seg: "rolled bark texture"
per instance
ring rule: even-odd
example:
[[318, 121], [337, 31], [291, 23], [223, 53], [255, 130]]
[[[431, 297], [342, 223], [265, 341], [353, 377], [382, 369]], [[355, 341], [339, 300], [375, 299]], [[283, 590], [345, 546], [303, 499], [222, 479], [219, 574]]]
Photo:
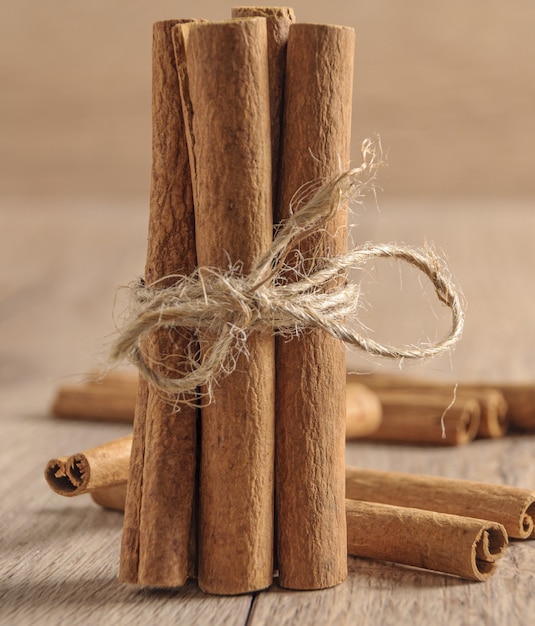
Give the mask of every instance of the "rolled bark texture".
[[347, 500], [348, 553], [351, 555], [394, 562], [450, 574], [467, 579], [479, 581], [487, 580], [495, 571], [497, 561], [502, 557], [508, 542], [505, 530], [500, 524], [489, 521], [383, 504]]
[[535, 491], [512, 486], [465, 480], [397, 472], [359, 469], [347, 466], [346, 471], [346, 493], [348, 498], [427, 510], [494, 521], [502, 524], [511, 538], [524, 539], [534, 537]]
[[[195, 205], [196, 247], [199, 266], [214, 267], [224, 271], [237, 264], [246, 275], [272, 242], [272, 185], [267, 30], [265, 18], [243, 18], [217, 23], [201, 24], [178, 28], [175, 34], [175, 47], [185, 49], [185, 65], [179, 69], [184, 110], [188, 121], [188, 145], [191, 157]], [[241, 354], [232, 373], [220, 380], [213, 390], [212, 403], [202, 408], [202, 448], [200, 472], [199, 584], [202, 590], [216, 594], [237, 594], [255, 591], [270, 586], [273, 577], [274, 372], [274, 340], [271, 334], [252, 333], [247, 342], [248, 356]], [[201, 339], [201, 351], [216, 338], [207, 335]]]
[[[297, 339], [277, 339], [277, 388], [276, 392], [277, 436], [277, 514], [279, 578], [282, 587], [294, 589], [318, 589], [333, 586], [343, 581], [347, 574], [347, 555], [343, 475], [345, 448], [345, 354], [343, 344], [321, 331], [309, 331]], [[291, 201], [306, 185], [315, 184], [332, 176], [348, 165], [349, 157], [354, 44], [354, 31], [349, 28], [328, 25], [292, 24], [288, 40], [283, 120], [283, 140], [277, 221], [283, 220], [300, 207]], [[344, 252], [347, 246], [346, 211], [341, 209], [321, 235], [307, 238], [287, 260], [289, 264], [298, 264], [298, 271], [307, 271], [316, 263], [313, 259]], [[290, 272], [287, 280], [295, 279]]]
[[[174, 587], [183, 585], [192, 569], [191, 554], [197, 458], [197, 411], [183, 404], [178, 411], [175, 402], [140, 380], [134, 427], [131, 467], [127, 493], [119, 579], [124, 582], [148, 586]], [[165, 287], [168, 282], [160, 280], [172, 274], [190, 274], [196, 267], [193, 200], [191, 177], [172, 37], [172, 29], [178, 21], [156, 22], [153, 29], [153, 65], [152, 102], [153, 137], [149, 227], [145, 282]], [[145, 357], [160, 373], [173, 376], [180, 372], [182, 357], [192, 337], [181, 336], [178, 332], [163, 330], [155, 333], [144, 342]], [[161, 480], [162, 475], [181, 478]]]
[[397, 391], [407, 396], [407, 401], [416, 395], [426, 398], [437, 398], [442, 397], [451, 399], [455, 396], [459, 398], [476, 400], [480, 406], [480, 419], [477, 434], [477, 438], [497, 438], [502, 437], [506, 434], [510, 421], [514, 421], [511, 415], [516, 412], [511, 409], [505, 397], [505, 388], [499, 385], [487, 384], [472, 384], [427, 380], [391, 374], [372, 374], [368, 375], [348, 375], [347, 384], [365, 384], [378, 393]]
[[478, 432], [481, 411], [480, 404], [474, 398], [457, 397], [441, 395], [427, 396], [417, 392], [405, 393], [398, 390], [378, 392], [382, 408], [382, 420], [379, 428], [368, 436], [369, 440], [431, 445], [440, 445], [451, 446], [462, 445], [473, 441]]

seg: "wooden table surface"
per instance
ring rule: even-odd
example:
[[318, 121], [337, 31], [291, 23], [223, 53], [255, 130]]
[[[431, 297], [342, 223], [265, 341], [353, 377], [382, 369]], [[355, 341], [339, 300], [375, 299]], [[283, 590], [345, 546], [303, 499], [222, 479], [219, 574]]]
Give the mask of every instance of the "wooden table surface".
[[[527, 624], [535, 615], [535, 542], [513, 542], [493, 575], [486, 583], [470, 583], [457, 578], [391, 564], [349, 558], [349, 577], [343, 585], [320, 592], [288, 592], [275, 587], [263, 593], [234, 597], [206, 596], [192, 584], [179, 591], [146, 591], [118, 584], [117, 575], [122, 515], [100, 509], [86, 496], [67, 500], [51, 492], [43, 479], [43, 468], [51, 457], [73, 453], [129, 432], [128, 426], [53, 420], [48, 411], [55, 389], [63, 382], [76, 380], [102, 363], [125, 302], [119, 287], [140, 275], [144, 262], [147, 214], [142, 202], [108, 204], [2, 201], [1, 206], [0, 253], [2, 272], [0, 279], [0, 422], [0, 623], [8, 625], [45, 624], [221, 624], [276, 625], [377, 624]], [[416, 366], [404, 366], [404, 372], [457, 380], [531, 381], [535, 379], [535, 305], [533, 271], [535, 264], [535, 207], [533, 202], [466, 200], [453, 203], [389, 202], [378, 211], [371, 205], [356, 218], [355, 240], [400, 241], [418, 245], [432, 241], [447, 254], [454, 279], [462, 288], [467, 304], [466, 332], [461, 344], [454, 354]], [[535, 435], [515, 435], [496, 441], [483, 440], [455, 449], [350, 443], [347, 450], [348, 463], [365, 467], [445, 475], [535, 488]], [[360, 317], [375, 337], [395, 341], [424, 341], [447, 329], [447, 311], [434, 304], [431, 292], [421, 288], [417, 274], [403, 271], [387, 261], [362, 273], [367, 300]], [[349, 353], [349, 367], [372, 371], [392, 370], [395, 366]]]

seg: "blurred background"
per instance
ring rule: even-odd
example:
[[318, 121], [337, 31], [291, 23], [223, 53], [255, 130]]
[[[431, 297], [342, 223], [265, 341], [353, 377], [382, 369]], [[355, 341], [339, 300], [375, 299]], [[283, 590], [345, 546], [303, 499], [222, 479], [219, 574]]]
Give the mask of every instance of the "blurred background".
[[[450, 198], [471, 196], [528, 197], [535, 193], [535, 83], [533, 79], [535, 3], [525, 0], [507, 3], [496, 0], [405, 0], [312, 1], [295, 0], [292, 5], [299, 21], [340, 23], [357, 30], [353, 133], [353, 157], [358, 160], [360, 139], [378, 132], [388, 153], [389, 166], [381, 175], [384, 197]], [[232, 2], [209, 0], [186, 2], [179, 0], [93, 0], [89, 2], [54, 0], [2, 0], [0, 7], [0, 194], [4, 197], [116, 199], [148, 198], [150, 161], [150, 88], [151, 22], [172, 17], [228, 18]]]
[[[83, 373], [105, 358], [121, 306], [114, 303], [116, 290], [142, 274], [146, 247], [151, 151], [151, 42], [153, 21], [177, 17], [228, 18], [233, 2], [164, 0], [0, 0], [0, 264], [4, 271], [0, 276], [0, 379], [10, 388], [31, 378], [41, 380], [48, 394], [59, 377]], [[389, 159], [379, 178], [378, 211], [373, 198], [356, 215], [355, 241], [400, 241], [419, 246], [428, 240], [445, 252], [455, 281], [462, 289], [468, 303], [466, 333], [452, 364], [449, 357], [433, 361], [432, 368], [457, 377], [532, 378], [535, 371], [533, 335], [530, 331], [535, 314], [530, 255], [535, 224], [535, 83], [533, 79], [535, 3], [529, 0], [507, 3], [494, 0], [357, 0], [296, 0], [291, 3], [299, 21], [337, 23], [354, 27], [357, 33], [353, 110], [353, 160], [358, 163], [360, 141], [378, 132]], [[358, 319], [373, 337], [398, 344], [431, 340], [447, 331], [448, 313], [415, 275], [385, 261], [361, 274], [366, 303]], [[28, 398], [14, 392], [13, 401], [26, 403]], [[349, 354], [358, 368], [361, 356]]]

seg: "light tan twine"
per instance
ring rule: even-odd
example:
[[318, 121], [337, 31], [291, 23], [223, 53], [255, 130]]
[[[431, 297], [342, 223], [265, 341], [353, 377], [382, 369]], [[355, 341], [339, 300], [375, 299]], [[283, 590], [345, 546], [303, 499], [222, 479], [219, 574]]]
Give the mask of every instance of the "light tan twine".
[[[343, 255], [314, 260], [313, 269], [306, 273], [285, 264], [285, 260], [298, 241], [322, 230], [327, 222], [343, 204], [361, 196], [362, 191], [374, 177], [379, 163], [374, 143], [368, 140], [363, 145], [363, 161], [360, 167], [341, 173], [319, 187], [312, 197], [281, 226], [270, 248], [247, 276], [241, 276], [238, 265], [227, 272], [212, 268], [200, 267], [189, 276], [167, 277], [147, 287], [141, 280], [133, 286], [134, 311], [111, 350], [111, 361], [130, 360], [157, 390], [185, 402], [202, 385], [209, 400], [213, 383], [221, 375], [230, 373], [235, 369], [238, 356], [247, 352], [247, 337], [253, 332], [295, 336], [309, 329], [320, 329], [340, 340], [372, 355], [397, 359], [424, 359], [450, 350], [461, 338], [464, 317], [460, 299], [436, 254], [431, 251], [394, 244], [363, 244]], [[384, 345], [361, 335], [347, 326], [344, 321], [358, 309], [359, 286], [347, 282], [347, 270], [360, 268], [370, 260], [380, 258], [397, 259], [415, 267], [428, 277], [440, 301], [451, 309], [451, 328], [444, 338], [429, 345], [398, 347]], [[173, 377], [161, 374], [147, 362], [142, 349], [143, 340], [159, 329], [171, 329], [185, 334], [192, 339]], [[176, 280], [171, 286], [160, 287], [160, 283], [169, 284], [170, 277]], [[297, 280], [287, 280], [289, 270]]]

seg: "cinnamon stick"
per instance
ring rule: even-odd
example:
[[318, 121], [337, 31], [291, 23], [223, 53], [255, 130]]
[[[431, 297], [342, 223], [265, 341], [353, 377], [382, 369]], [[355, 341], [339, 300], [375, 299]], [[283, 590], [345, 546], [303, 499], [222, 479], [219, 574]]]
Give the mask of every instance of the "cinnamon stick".
[[503, 386], [483, 385], [459, 384], [411, 378], [407, 376], [400, 376], [385, 374], [373, 374], [369, 375], [349, 375], [347, 379], [348, 384], [357, 383], [365, 384], [376, 391], [403, 391], [411, 396], [415, 393], [428, 397], [445, 396], [471, 397], [479, 401], [481, 413], [477, 436], [481, 438], [496, 438], [504, 436], [507, 430], [509, 422], [514, 412], [506, 399]]
[[452, 405], [453, 396], [427, 396], [414, 392], [409, 394], [398, 391], [382, 391], [378, 394], [382, 407], [382, 420], [379, 428], [367, 436], [367, 440], [439, 445], [463, 445], [473, 440], [478, 431], [480, 416], [480, 405], [475, 399], [457, 397]]
[[[272, 186], [268, 62], [266, 19], [246, 18], [177, 28], [176, 43], [181, 39], [186, 52], [185, 72], [181, 70], [183, 107], [188, 113], [188, 144], [193, 163], [192, 174], [195, 199], [196, 245], [199, 265], [227, 270], [229, 265], [240, 264], [241, 271], [247, 274], [270, 245], [272, 237]], [[247, 346], [249, 357], [239, 356], [235, 371], [219, 381], [213, 392], [213, 402], [202, 409], [202, 441], [200, 491], [199, 585], [203, 591], [219, 594], [238, 594], [265, 588], [272, 583], [273, 569], [274, 376], [274, 341], [271, 335], [257, 333], [249, 337]], [[205, 342], [212, 342], [214, 337], [204, 337]]]
[[[196, 410], [188, 406], [181, 407], [178, 413], [172, 399], [164, 397], [141, 380], [135, 418], [131, 468], [127, 492], [119, 578], [123, 582], [152, 586], [182, 586], [193, 567], [189, 549], [194, 509], [196, 465]], [[172, 40], [172, 29], [177, 20], [155, 23], [153, 30], [153, 60], [152, 109], [153, 130], [152, 163], [149, 228], [145, 281], [149, 285], [172, 274], [190, 274], [196, 267], [192, 186], [180, 100], [178, 80]], [[180, 366], [180, 357], [190, 339], [166, 330], [156, 333], [145, 342], [145, 356], [154, 367], [164, 374], [172, 375]], [[161, 481], [162, 470], [168, 480]], [[166, 287], [166, 280], [159, 285]]]
[[367, 436], [377, 431], [381, 424], [382, 418], [382, 408], [378, 395], [365, 386], [357, 383], [346, 386], [346, 438], [349, 440]]
[[346, 471], [346, 493], [348, 498], [414, 508], [495, 521], [503, 525], [510, 537], [520, 539], [534, 538], [535, 491], [511, 486], [464, 480], [404, 473], [360, 469], [347, 466]]
[[49, 461], [45, 469], [45, 478], [53, 491], [64, 496], [74, 496], [108, 487], [125, 483], [130, 460], [132, 441], [132, 436], [126, 436], [121, 438], [70, 456], [59, 457]]
[[129, 422], [133, 421], [137, 395], [138, 380], [136, 375], [114, 373], [113, 375], [108, 374], [101, 379], [89, 380], [79, 384], [67, 384], [60, 386], [54, 399], [51, 411], [56, 417], [106, 421]]
[[508, 542], [505, 530], [499, 523], [403, 507], [351, 500], [347, 500], [348, 553], [355, 556], [389, 561], [451, 574], [464, 578], [479, 581], [487, 580], [495, 571], [496, 563], [503, 554]]
[[[311, 331], [298, 338], [277, 340], [277, 384], [276, 397], [277, 429], [277, 508], [278, 552], [281, 586], [294, 589], [316, 589], [330, 587], [343, 581], [347, 574], [347, 555], [343, 480], [345, 445], [345, 354], [342, 344], [320, 331]], [[349, 157], [354, 41], [354, 31], [349, 28], [318, 24], [294, 24], [290, 26], [287, 54], [281, 175], [277, 220], [288, 218], [293, 196], [307, 184], [332, 176], [348, 163]], [[305, 259], [343, 252], [346, 248], [346, 213], [342, 211], [328, 224], [328, 233], [302, 241], [299, 251]], [[299, 262], [300, 255], [287, 257], [289, 263]], [[311, 263], [307, 261], [303, 270], [310, 269]]]
[[266, 18], [268, 45], [268, 59], [271, 137], [272, 173], [272, 198], [277, 198], [281, 143], [283, 98], [286, 68], [286, 54], [288, 37], [290, 25], [295, 22], [294, 9], [287, 7], [238, 6], [232, 9], [232, 18], [262, 17]]
[[[508, 410], [508, 417], [510, 425], [517, 429], [529, 431], [535, 430], [535, 384], [531, 383], [501, 383], [497, 386], [503, 395], [507, 404]], [[470, 388], [478, 388], [482, 385], [469, 385]]]
[[104, 508], [120, 512], [124, 512], [127, 487], [127, 482], [109, 487], [104, 487], [90, 492], [90, 494], [95, 503]]

